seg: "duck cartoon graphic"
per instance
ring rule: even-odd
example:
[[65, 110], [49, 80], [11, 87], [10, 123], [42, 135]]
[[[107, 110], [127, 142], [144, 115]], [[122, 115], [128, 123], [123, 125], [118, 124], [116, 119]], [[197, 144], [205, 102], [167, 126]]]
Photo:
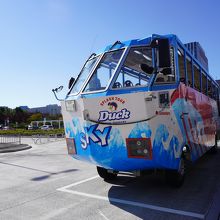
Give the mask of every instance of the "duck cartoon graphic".
[[114, 111], [116, 111], [118, 106], [116, 102], [109, 102], [108, 105], [109, 110]]

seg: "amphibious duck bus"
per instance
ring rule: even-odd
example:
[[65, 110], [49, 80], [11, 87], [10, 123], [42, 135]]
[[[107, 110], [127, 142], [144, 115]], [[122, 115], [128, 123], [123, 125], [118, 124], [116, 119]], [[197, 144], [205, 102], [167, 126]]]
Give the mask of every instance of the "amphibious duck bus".
[[95, 164], [99, 175], [106, 180], [115, 178], [119, 172], [128, 172], [136, 174], [140, 174], [147, 170], [165, 170], [167, 179], [173, 184], [181, 185], [185, 175], [185, 167], [186, 161], [195, 161], [203, 155], [208, 150], [216, 151], [219, 126], [219, 86], [208, 72], [208, 65], [206, 56], [199, 43], [194, 42], [185, 45], [174, 35], [154, 35], [150, 37], [122, 42], [118, 41], [107, 47], [99, 54], [92, 54], [85, 63], [81, 71], [76, 79], [71, 79], [69, 85], [69, 91], [66, 97], [62, 102], [62, 109], [68, 153], [74, 158]]

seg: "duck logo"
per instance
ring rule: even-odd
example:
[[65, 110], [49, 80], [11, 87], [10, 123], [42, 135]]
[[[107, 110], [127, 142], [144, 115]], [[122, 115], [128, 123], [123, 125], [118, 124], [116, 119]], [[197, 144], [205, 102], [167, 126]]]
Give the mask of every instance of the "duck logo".
[[98, 120], [102, 122], [105, 121], [119, 120], [123, 120], [131, 118], [130, 117], [130, 111], [125, 108], [123, 109], [122, 110], [117, 112], [115, 111], [111, 112], [107, 111], [100, 111], [99, 114], [99, 118]]
[[117, 103], [115, 102], [109, 102], [108, 105], [108, 109], [111, 111], [116, 111], [118, 107]]

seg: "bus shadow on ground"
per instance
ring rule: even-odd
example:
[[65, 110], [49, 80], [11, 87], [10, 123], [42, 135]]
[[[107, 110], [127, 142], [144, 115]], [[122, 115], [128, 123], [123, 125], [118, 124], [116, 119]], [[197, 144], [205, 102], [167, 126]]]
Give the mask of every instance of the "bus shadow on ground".
[[[154, 209], [144, 207], [144, 204], [151, 205], [155, 207], [162, 207], [174, 210], [180, 210], [186, 212], [191, 212], [206, 215], [209, 209], [216, 191], [220, 188], [220, 149], [218, 149], [218, 153], [214, 155], [209, 153], [206, 154], [195, 163], [187, 174], [184, 184], [179, 188], [175, 188], [168, 185], [161, 174], [151, 175], [141, 178], [135, 178], [120, 185], [123, 178], [128, 178], [119, 175], [113, 186], [109, 189], [108, 196], [111, 204], [128, 212], [142, 219], [158, 219], [158, 215], [157, 217], [153, 216], [156, 213]], [[159, 219], [198, 219], [187, 216], [182, 216], [164, 211], [162, 211], [162, 215]], [[117, 201], [117, 199], [125, 201], [131, 201], [136, 204], [130, 204]]]
[[49, 171], [47, 175], [40, 176], [32, 178], [31, 181], [42, 181], [47, 179], [53, 176], [65, 173], [69, 173], [74, 172], [79, 170], [77, 169], [70, 169], [66, 170], [58, 172], [52, 172], [50, 173]]

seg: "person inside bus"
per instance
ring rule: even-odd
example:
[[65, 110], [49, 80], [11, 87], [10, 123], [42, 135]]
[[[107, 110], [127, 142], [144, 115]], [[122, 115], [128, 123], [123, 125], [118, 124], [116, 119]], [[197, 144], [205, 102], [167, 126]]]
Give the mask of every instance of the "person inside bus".
[[189, 79], [188, 82], [187, 86], [192, 87], [192, 85]]
[[214, 89], [212, 95], [213, 99], [216, 99], [217, 98], [216, 91]]
[[185, 77], [181, 77], [180, 80], [180, 82], [184, 83], [186, 86], [186, 81]]
[[208, 96], [212, 97], [212, 90], [210, 85], [208, 88]]
[[89, 83], [89, 91], [100, 90], [101, 88], [101, 83], [97, 76], [97, 73], [95, 73], [92, 77]]

